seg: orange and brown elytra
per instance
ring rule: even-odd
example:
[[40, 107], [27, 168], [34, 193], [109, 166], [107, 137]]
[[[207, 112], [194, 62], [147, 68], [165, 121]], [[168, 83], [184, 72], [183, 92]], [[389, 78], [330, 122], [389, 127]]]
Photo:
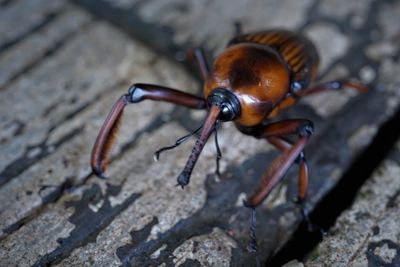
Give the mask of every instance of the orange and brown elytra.
[[[133, 84], [127, 93], [116, 102], [100, 131], [93, 149], [91, 164], [94, 173], [100, 177], [104, 177], [107, 159], [117, 126], [123, 110], [127, 104], [140, 102], [147, 99], [168, 102], [194, 109], [209, 109], [208, 114], [195, 145], [182, 172], [176, 180], [182, 188], [189, 184], [190, 175], [199, 156], [210, 135], [216, 131], [216, 124], [220, 122], [233, 121], [239, 131], [247, 135], [265, 139], [282, 152], [271, 164], [262, 177], [259, 187], [245, 201], [245, 205], [253, 208], [261, 204], [271, 191], [281, 180], [291, 165], [296, 162], [299, 166], [299, 182], [298, 201], [305, 199], [308, 182], [308, 169], [303, 150], [313, 131], [313, 123], [306, 119], [292, 119], [273, 122], [267, 122], [282, 110], [294, 104], [303, 96], [330, 90], [339, 90], [343, 88], [350, 88], [363, 92], [367, 90], [364, 85], [346, 80], [334, 81], [313, 85], [317, 74], [319, 59], [316, 48], [310, 40], [297, 33], [284, 30], [272, 30], [246, 34], [239, 34], [228, 43], [226, 50], [216, 57], [210, 69], [200, 48], [190, 51], [190, 57], [196, 59], [205, 82], [203, 98], [162, 86], [147, 84]], [[178, 140], [175, 145], [161, 149], [155, 153], [157, 159], [160, 152], [177, 146], [186, 139], [189, 135]], [[298, 136], [297, 141], [291, 143], [286, 139], [290, 135]]]

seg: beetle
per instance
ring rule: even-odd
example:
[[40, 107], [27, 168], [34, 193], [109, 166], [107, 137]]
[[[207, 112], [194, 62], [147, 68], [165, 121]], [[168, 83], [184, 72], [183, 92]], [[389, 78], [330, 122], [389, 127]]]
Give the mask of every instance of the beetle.
[[[299, 186], [297, 199], [300, 203], [305, 199], [308, 185], [308, 167], [303, 150], [314, 130], [313, 124], [310, 120], [299, 118], [271, 122], [281, 111], [293, 105], [302, 97], [326, 91], [351, 88], [364, 93], [368, 88], [364, 85], [347, 79], [315, 84], [319, 62], [319, 57], [315, 45], [303, 35], [292, 31], [278, 29], [245, 34], [238, 33], [228, 44], [226, 49], [215, 58], [210, 68], [201, 49], [192, 49], [192, 56], [197, 62], [204, 81], [203, 97], [201, 97], [162, 86], [150, 84], [133, 84], [126, 93], [115, 103], [107, 117], [97, 137], [91, 156], [91, 168], [96, 175], [104, 178], [108, 157], [123, 110], [127, 104], [138, 103], [144, 100], [164, 101], [194, 109], [207, 109], [208, 113], [198, 138], [183, 170], [177, 178], [177, 184], [183, 188], [189, 184], [191, 173], [204, 146], [219, 122], [233, 121], [237, 129], [244, 134], [259, 138], [264, 138], [281, 152], [272, 162], [262, 177], [259, 187], [244, 202], [245, 206], [253, 208], [259, 206], [281, 179], [293, 163], [299, 164]], [[161, 151], [177, 146], [185, 137], [172, 146], [164, 148], [156, 152], [156, 158]], [[287, 136], [297, 136], [296, 141], [290, 141]]]

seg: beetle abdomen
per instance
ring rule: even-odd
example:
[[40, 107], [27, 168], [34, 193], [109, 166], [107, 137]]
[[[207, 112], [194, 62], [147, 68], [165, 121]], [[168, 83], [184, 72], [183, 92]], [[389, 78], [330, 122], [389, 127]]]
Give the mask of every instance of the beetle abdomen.
[[302, 88], [306, 88], [312, 80], [316, 79], [317, 70], [319, 62], [319, 57], [316, 48], [312, 43], [312, 42], [305, 37], [297, 33], [285, 30], [272, 30], [268, 31], [265, 31], [241, 35], [234, 38], [229, 42], [228, 46], [240, 43], [255, 43], [269, 46], [277, 50], [278, 52], [283, 58], [288, 65], [291, 71], [293, 72], [294, 80], [299, 82]]

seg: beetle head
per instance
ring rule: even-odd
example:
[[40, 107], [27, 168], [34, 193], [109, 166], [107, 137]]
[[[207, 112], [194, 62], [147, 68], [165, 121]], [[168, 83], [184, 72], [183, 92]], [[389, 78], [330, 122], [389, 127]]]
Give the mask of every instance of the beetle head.
[[209, 107], [209, 112], [207, 117], [203, 125], [202, 131], [195, 145], [192, 150], [192, 152], [181, 174], [178, 176], [177, 181], [179, 186], [183, 187], [189, 183], [191, 173], [198, 158], [203, 148], [212, 132], [216, 130], [217, 123], [220, 121], [230, 121], [234, 120], [239, 116], [241, 111], [239, 102], [237, 98], [233, 93], [228, 90], [224, 88], [216, 88], [211, 92], [207, 98], [207, 102]]
[[218, 118], [218, 120], [225, 121], [232, 121], [236, 119], [241, 113], [241, 109], [239, 101], [235, 95], [227, 89], [223, 88], [217, 88], [212, 91], [207, 98], [207, 102], [209, 106], [215, 106], [219, 107], [220, 111]]

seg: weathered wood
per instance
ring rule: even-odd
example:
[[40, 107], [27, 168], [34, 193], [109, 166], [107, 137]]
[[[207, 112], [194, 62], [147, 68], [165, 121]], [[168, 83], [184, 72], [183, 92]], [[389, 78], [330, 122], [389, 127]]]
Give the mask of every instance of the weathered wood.
[[[400, 5], [389, 1], [367, 2], [359, 6], [343, 2], [348, 9], [332, 9], [329, 1], [270, 1], [250, 4], [242, 1], [201, 3], [177, 0], [168, 2], [162, 1], [83, 1], [73, 1], [78, 5], [63, 4], [55, 17], [48, 22], [37, 22], [37, 30], [16, 31], [8, 40], [17, 40], [0, 55], [2, 85], [0, 103], [0, 149], [0, 223], [1, 235], [0, 266], [57, 265], [139, 266], [154, 265], [252, 265], [255, 257], [247, 253], [249, 211], [242, 206], [241, 199], [255, 188], [262, 173], [277, 153], [263, 141], [243, 136], [230, 124], [224, 124], [219, 132], [220, 143], [223, 153], [221, 181], [217, 182], [212, 175], [215, 165], [215, 147], [208, 143], [194, 171], [191, 184], [184, 191], [174, 187], [176, 176], [184, 165], [191, 147], [190, 142], [162, 155], [160, 162], [153, 163], [152, 153], [160, 147], [171, 144], [201, 123], [205, 113], [174, 107], [170, 104], [145, 102], [127, 107], [118, 143], [113, 153], [107, 181], [100, 180], [91, 175], [89, 164], [90, 150], [103, 119], [113, 103], [132, 82], [156, 83], [193, 92], [200, 86], [175, 62], [164, 58], [160, 53], [172, 55], [184, 46], [201, 45], [218, 53], [232, 35], [234, 21], [242, 21], [245, 31], [276, 26], [296, 28], [308, 34], [316, 43], [321, 53], [323, 78], [358, 77], [373, 84], [369, 93], [357, 95], [349, 91], [331, 93], [307, 99], [286, 113], [285, 117], [307, 117], [315, 122], [316, 132], [306, 150], [311, 169], [310, 208], [337, 183], [356, 155], [366, 147], [382, 124], [393, 114], [400, 100], [396, 85], [399, 68], [395, 63], [397, 49], [390, 20], [396, 21], [391, 15]], [[299, 212], [289, 200], [296, 195], [297, 173], [293, 170], [282, 185], [258, 210], [258, 225], [257, 234], [260, 247], [259, 257], [263, 263], [288, 241], [300, 220]], [[25, 1], [13, 1], [4, 8], [23, 5]], [[98, 20], [81, 11], [80, 6], [91, 12]], [[135, 35], [130, 39], [116, 27]], [[30, 49], [35, 53], [24, 55], [21, 51]], [[349, 13], [356, 22], [347, 24]], [[49, 7], [37, 5], [44, 12]], [[116, 26], [105, 24], [106, 19]]]
[[[120, 33], [101, 23], [95, 23], [75, 35], [56, 56], [43, 61], [35, 70], [24, 76], [25, 81], [15, 82], [2, 92], [1, 104], [3, 123], [6, 135], [2, 137], [1, 163], [2, 169], [0, 179], [2, 185], [1, 196], [5, 208], [2, 212], [1, 228], [3, 235], [24, 223], [26, 217], [30, 217], [43, 203], [53, 199], [62, 186], [78, 183], [90, 174], [88, 163], [92, 142], [102, 121], [117, 96], [125, 92], [132, 74], [138, 79], [151, 80], [155, 83], [170, 80], [170, 86], [175, 85], [162, 59], [155, 59], [148, 50], [132, 44]], [[136, 117], [136, 120], [127, 120], [127, 126], [122, 130], [130, 136], [121, 135], [121, 143], [129, 144], [137, 131], [128, 128], [131, 126], [139, 131], [149, 125], [159, 114], [171, 109], [171, 106], [145, 102], [143, 109], [128, 111], [127, 116]], [[193, 87], [191, 82], [182, 76], [179, 84], [185, 88]], [[147, 64], [155, 65], [147, 71], [141, 69]], [[103, 57], [109, 51], [115, 51], [111, 56]], [[88, 71], [86, 66], [93, 66]], [[86, 124], [92, 120], [94, 124]], [[78, 158], [73, 159], [77, 154]]]
[[36, 31], [30, 32], [29, 38], [22, 39], [14, 45], [7, 49], [6, 53], [0, 54], [0, 90], [7, 87], [7, 84], [16, 80], [34, 68], [46, 57], [50, 56], [63, 46], [80, 28], [85, 27], [91, 18], [86, 15], [81, 11], [75, 8], [69, 6], [62, 11], [58, 12], [56, 17], [46, 26], [42, 27]]
[[[27, 1], [14, 1], [5, 6], [0, 9], [0, 53], [10, 48], [21, 40], [28, 36], [32, 33], [48, 26], [57, 16], [62, 10], [66, 2], [62, 0], [49, 2], [45, 0], [37, 0]], [[12, 30], [10, 30], [10, 26], [12, 26]]]
[[329, 232], [322, 243], [308, 256], [308, 260], [305, 263], [306, 266], [400, 266], [400, 227], [399, 227], [400, 215], [400, 142], [398, 142], [391, 155], [385, 160], [359, 192], [354, 204], [345, 212], [340, 216], [335, 225]]

